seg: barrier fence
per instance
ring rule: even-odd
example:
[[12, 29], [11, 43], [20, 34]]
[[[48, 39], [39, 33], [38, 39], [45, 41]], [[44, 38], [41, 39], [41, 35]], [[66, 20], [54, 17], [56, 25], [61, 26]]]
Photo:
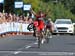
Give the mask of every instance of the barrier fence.
[[27, 28], [28, 24], [24, 23], [14, 22], [5, 22], [1, 24], [0, 25], [0, 34], [2, 34], [10, 32], [34, 32], [32, 31], [27, 30]]

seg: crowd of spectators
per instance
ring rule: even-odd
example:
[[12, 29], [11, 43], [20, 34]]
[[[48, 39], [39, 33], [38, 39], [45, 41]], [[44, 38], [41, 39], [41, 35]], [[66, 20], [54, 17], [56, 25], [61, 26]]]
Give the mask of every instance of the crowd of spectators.
[[22, 15], [18, 15], [10, 13], [1, 13], [0, 11], [0, 23], [7, 22], [19, 22], [28, 24], [32, 22], [33, 20], [31, 17]]

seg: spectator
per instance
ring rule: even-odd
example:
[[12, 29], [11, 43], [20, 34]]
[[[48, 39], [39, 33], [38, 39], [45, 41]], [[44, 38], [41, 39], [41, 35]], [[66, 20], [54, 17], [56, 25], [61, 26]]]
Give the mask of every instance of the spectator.
[[28, 24], [28, 17], [24, 17], [24, 23]]
[[30, 17], [29, 16], [28, 21], [29, 24], [33, 22], [32, 18]]

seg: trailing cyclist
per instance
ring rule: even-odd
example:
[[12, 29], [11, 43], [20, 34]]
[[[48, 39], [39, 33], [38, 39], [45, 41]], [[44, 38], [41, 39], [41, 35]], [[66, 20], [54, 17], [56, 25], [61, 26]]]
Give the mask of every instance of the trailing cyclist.
[[48, 29], [51, 33], [52, 34], [54, 30], [54, 25], [51, 19], [49, 18], [47, 22], [46, 23], [46, 31]]

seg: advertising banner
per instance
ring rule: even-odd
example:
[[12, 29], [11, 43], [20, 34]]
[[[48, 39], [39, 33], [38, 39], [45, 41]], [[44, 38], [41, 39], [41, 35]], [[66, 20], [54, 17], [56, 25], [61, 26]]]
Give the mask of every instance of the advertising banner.
[[4, 0], [0, 0], [0, 3], [4, 3]]
[[30, 10], [31, 6], [31, 4], [26, 4], [23, 6], [23, 10], [25, 11], [28, 10], [26, 11]]
[[15, 2], [14, 4], [15, 8], [22, 8], [23, 6], [23, 2]]
[[6, 22], [8, 23], [4, 23], [0, 24], [0, 34], [6, 33], [9, 32], [32, 32], [34, 31], [29, 31], [27, 28], [29, 24], [22, 23], [16, 22]]

